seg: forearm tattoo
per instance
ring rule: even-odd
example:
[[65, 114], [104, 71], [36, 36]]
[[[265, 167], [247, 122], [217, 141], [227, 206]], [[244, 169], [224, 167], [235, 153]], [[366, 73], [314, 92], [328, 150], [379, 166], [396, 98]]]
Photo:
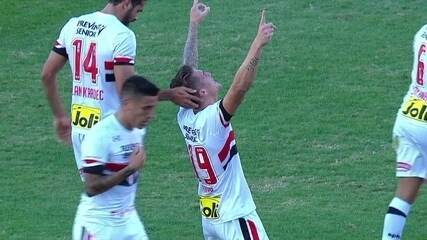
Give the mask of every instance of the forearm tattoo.
[[259, 59], [257, 57], [253, 57], [250, 61], [248, 65], [246, 67], [247, 70], [253, 72], [254, 72], [258, 64]]
[[198, 49], [197, 28], [197, 24], [193, 23], [190, 23], [189, 30], [186, 43], [185, 45], [183, 57], [183, 64], [186, 65], [193, 66], [191, 67], [197, 68], [198, 66]]

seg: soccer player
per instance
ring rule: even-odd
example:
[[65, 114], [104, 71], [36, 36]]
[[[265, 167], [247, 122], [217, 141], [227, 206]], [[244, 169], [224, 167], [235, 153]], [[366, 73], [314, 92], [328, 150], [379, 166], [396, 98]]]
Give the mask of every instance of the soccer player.
[[425, 65], [427, 62], [427, 25], [424, 25], [415, 35], [413, 44], [414, 58], [412, 73], [412, 81], [408, 91], [398, 112], [393, 130], [393, 140], [395, 144], [397, 158], [396, 173], [398, 180], [396, 192], [394, 197], [389, 205], [388, 211], [385, 216], [382, 240], [394, 240], [401, 239], [406, 219], [415, 200], [420, 187], [425, 179], [427, 178], [427, 87]]
[[265, 11], [262, 12], [257, 34], [245, 59], [236, 74], [233, 82], [227, 93], [223, 99], [218, 100], [218, 93], [221, 85], [216, 82], [210, 73], [197, 69], [197, 28], [209, 10], [207, 6], [195, 0], [190, 15], [190, 23], [188, 36], [184, 52], [183, 61], [185, 65], [181, 67], [169, 86], [173, 87], [184, 86], [198, 90], [195, 94], [201, 98], [198, 108], [180, 108], [177, 117], [178, 123], [185, 140], [194, 170], [199, 182], [198, 193], [200, 200], [200, 212], [202, 216], [203, 235], [205, 239], [268, 239], [267, 234], [257, 213], [256, 208], [243, 172], [233, 129], [230, 122], [255, 78], [263, 47], [270, 42], [276, 27], [271, 23], [265, 23]]
[[[135, 21], [144, 8], [145, 0], [109, 0], [107, 4], [103, 10], [78, 17], [71, 18], [62, 29], [60, 35], [44, 65], [42, 76], [44, 86], [54, 117], [54, 122], [59, 139], [68, 143], [72, 141], [76, 161], [79, 171], [82, 166], [80, 146], [88, 130], [104, 118], [115, 112], [119, 106], [119, 94], [125, 79], [135, 74], [134, 66], [136, 53], [136, 42], [134, 33], [127, 27], [131, 22]], [[57, 76], [68, 60], [71, 67], [73, 84], [72, 91], [71, 120], [64, 108], [57, 87]], [[170, 100], [181, 106], [196, 107], [197, 97], [191, 94], [194, 90], [186, 88], [160, 90], [159, 100]]]
[[82, 156], [83, 162], [82, 167], [86, 193], [82, 194], [76, 215], [73, 231], [73, 240], [90, 240], [94, 239], [101, 240], [125, 240], [139, 240], [148, 239], [142, 223], [135, 209], [134, 204], [139, 172], [143, 168], [146, 157], [143, 142], [146, 127], [153, 118], [158, 100], [159, 89], [153, 84], [141, 76], [132, 76], [122, 84], [120, 109], [103, 120], [88, 131], [82, 145]]

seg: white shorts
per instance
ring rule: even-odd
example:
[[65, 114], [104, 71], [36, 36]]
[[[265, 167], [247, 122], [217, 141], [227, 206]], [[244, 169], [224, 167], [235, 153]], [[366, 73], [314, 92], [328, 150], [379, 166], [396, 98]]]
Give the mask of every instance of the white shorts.
[[105, 220], [101, 221], [97, 221], [96, 219], [86, 219], [77, 213], [73, 228], [73, 240], [149, 240], [143, 225], [136, 211], [135, 210], [130, 213], [130, 218], [126, 224], [117, 226], [105, 224]]
[[205, 218], [202, 218], [203, 235], [205, 240], [267, 240], [269, 239], [261, 221], [255, 210], [249, 214], [241, 218], [226, 222], [217, 224], [219, 223], [214, 224], [209, 220]]
[[393, 141], [397, 156], [396, 159], [397, 164], [396, 167], [396, 177], [417, 177], [427, 179], [427, 125], [417, 123], [402, 116], [397, 116], [393, 131]]

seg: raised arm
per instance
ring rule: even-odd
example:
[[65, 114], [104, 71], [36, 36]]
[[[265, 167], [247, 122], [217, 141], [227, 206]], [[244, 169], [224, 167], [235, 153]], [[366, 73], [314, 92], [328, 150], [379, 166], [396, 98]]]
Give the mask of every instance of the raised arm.
[[[183, 65], [188, 65], [197, 68], [198, 62], [197, 39], [197, 30], [199, 25], [204, 19], [208, 15], [210, 8], [204, 4], [199, 2], [199, 0], [193, 0], [193, 4], [190, 13], [190, 21], [188, 33], [187, 40], [185, 44], [183, 56]], [[187, 108], [197, 108], [200, 100], [198, 97], [193, 94], [197, 91], [192, 89], [184, 87], [177, 87], [169, 89], [161, 90], [159, 93], [159, 100], [170, 100], [180, 106]]]
[[190, 12], [190, 20], [187, 38], [184, 49], [183, 56], [183, 65], [187, 65], [194, 68], [198, 68], [198, 26], [204, 19], [208, 15], [210, 8], [198, 0], [194, 0], [193, 5]]
[[265, 16], [265, 10], [263, 10], [261, 14], [261, 19], [259, 25], [258, 32], [254, 40], [244, 61], [237, 72], [234, 79], [232, 84], [223, 100], [223, 105], [225, 109], [229, 114], [233, 115], [243, 100], [246, 93], [249, 89], [255, 79], [258, 67], [259, 59], [260, 59], [263, 47], [271, 41], [274, 32], [277, 28], [271, 23], [266, 23]]

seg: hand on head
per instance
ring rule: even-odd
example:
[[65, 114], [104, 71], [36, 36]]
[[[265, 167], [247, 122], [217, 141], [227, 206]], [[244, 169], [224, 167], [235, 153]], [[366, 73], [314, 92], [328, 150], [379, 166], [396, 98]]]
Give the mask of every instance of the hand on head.
[[193, 5], [191, 9], [190, 16], [190, 22], [197, 23], [197, 24], [201, 23], [208, 14], [210, 11], [210, 7], [209, 7], [203, 3], [199, 2], [199, 0], [193, 0]]

